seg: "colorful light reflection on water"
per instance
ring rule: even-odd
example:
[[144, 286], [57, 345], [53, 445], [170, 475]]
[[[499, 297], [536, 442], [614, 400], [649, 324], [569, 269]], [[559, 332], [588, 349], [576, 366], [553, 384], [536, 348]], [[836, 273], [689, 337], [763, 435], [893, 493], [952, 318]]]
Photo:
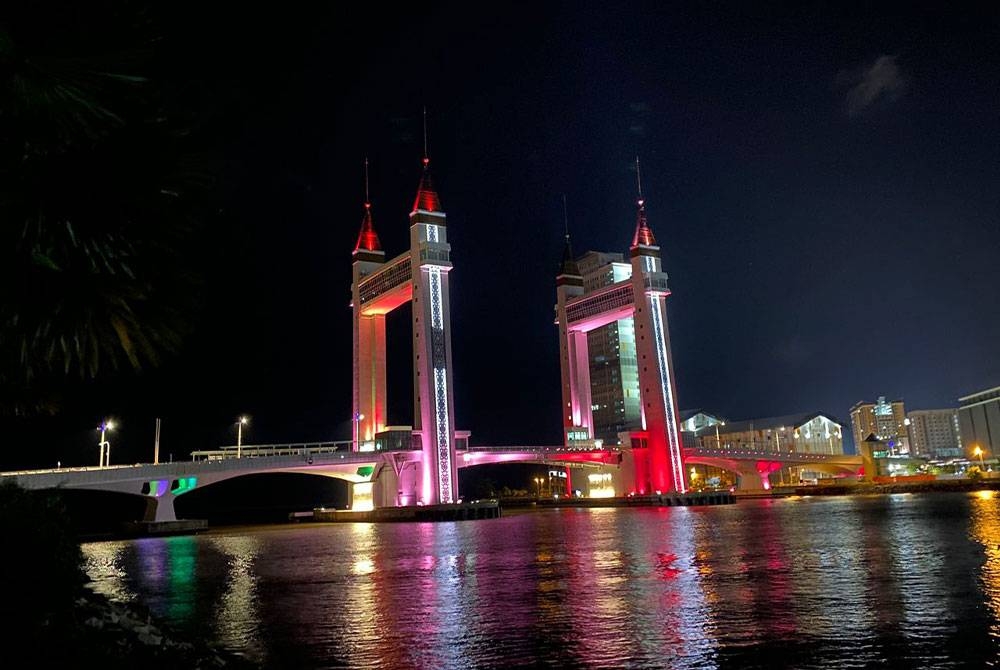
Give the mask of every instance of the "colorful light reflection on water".
[[761, 500], [711, 508], [575, 509], [511, 513], [498, 520], [431, 524], [329, 524], [221, 529], [197, 536], [86, 544], [84, 548], [95, 587], [115, 599], [140, 601], [175, 627], [209, 637], [274, 667], [443, 668], [526, 667], [798, 668], [907, 667], [982, 667], [996, 663], [1000, 649], [1000, 498], [990, 493]]

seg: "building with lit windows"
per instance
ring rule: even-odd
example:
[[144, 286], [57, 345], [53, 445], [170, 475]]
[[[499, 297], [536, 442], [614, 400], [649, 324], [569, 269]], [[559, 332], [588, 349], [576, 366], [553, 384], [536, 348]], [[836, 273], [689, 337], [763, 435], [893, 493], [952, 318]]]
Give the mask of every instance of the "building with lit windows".
[[[639, 427], [641, 422], [638, 372], [633, 318], [629, 316], [587, 332], [591, 389], [591, 407], [594, 437], [606, 445], [620, 444], [619, 434]], [[593, 292], [631, 278], [631, 264], [624, 262], [622, 254], [589, 251], [576, 261], [586, 292]]]
[[958, 413], [956, 408], [944, 409], [918, 410], [908, 412], [906, 416], [908, 422], [907, 431], [912, 456], [939, 460], [960, 457], [962, 453]]
[[890, 453], [898, 455], [908, 455], [910, 451], [904, 404], [902, 400], [887, 401], [884, 396], [880, 396], [876, 402], [859, 401], [850, 410], [853, 437], [855, 445], [861, 445], [869, 435], [874, 435], [888, 446]]
[[722, 422], [704, 426], [695, 432], [698, 447], [702, 449], [729, 449], [767, 453], [804, 453], [837, 455], [844, 453], [842, 425], [835, 419], [822, 413], [809, 413], [747, 420]]
[[1000, 451], [1000, 386], [958, 398], [961, 404], [958, 411], [962, 445], [967, 458], [977, 458], [973, 451], [978, 447], [982, 450], [984, 459], [994, 458]]

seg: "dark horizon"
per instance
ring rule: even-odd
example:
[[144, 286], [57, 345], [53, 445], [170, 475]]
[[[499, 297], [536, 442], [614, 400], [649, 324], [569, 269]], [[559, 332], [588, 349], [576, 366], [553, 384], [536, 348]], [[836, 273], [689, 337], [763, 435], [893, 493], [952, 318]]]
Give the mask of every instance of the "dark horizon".
[[[554, 277], [563, 246], [563, 193], [574, 250], [627, 251], [635, 223], [635, 156], [640, 156], [646, 208], [670, 278], [669, 320], [680, 405], [737, 420], [818, 411], [838, 418], [850, 445], [849, 407], [862, 399], [903, 398], [908, 410], [958, 406], [958, 397], [1000, 385], [1000, 298], [1000, 169], [998, 16], [907, 7], [843, 12], [819, 5], [779, 11], [701, 6], [669, 9], [650, 2], [610, 8], [599, 3], [487, 8], [445, 2], [398, 11], [282, 8], [266, 15], [180, 5], [168, 16], [156, 15], [150, 83], [200, 117], [203, 148], [220, 165], [213, 191], [218, 204], [199, 243], [205, 270], [201, 311], [180, 353], [137, 375], [124, 369], [91, 382], [67, 381], [59, 416], [6, 420], [3, 467], [97, 464], [95, 428], [105, 415], [117, 417], [122, 429], [111, 439], [113, 464], [151, 460], [154, 417], [164, 418], [162, 459], [235, 442], [235, 417], [252, 416], [245, 444], [348, 439], [351, 432], [350, 266], [365, 202], [363, 162], [368, 157], [375, 226], [389, 259], [404, 251], [423, 149], [422, 110], [426, 106], [432, 175], [448, 218], [457, 428], [472, 430], [472, 444], [554, 444], [561, 441]], [[412, 411], [407, 312], [390, 315], [390, 424], [409, 424]], [[39, 42], [26, 14], [4, 21], [16, 39]]]

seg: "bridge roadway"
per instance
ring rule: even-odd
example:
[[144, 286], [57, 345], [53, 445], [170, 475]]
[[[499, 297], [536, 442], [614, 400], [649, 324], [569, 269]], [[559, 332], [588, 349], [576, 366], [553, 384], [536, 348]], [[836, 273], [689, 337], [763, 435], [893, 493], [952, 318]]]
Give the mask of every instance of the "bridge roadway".
[[[0, 473], [0, 481], [13, 480], [22, 487], [30, 489], [61, 488], [117, 492], [145, 496], [147, 504], [145, 521], [175, 521], [174, 498], [195, 489], [242, 475], [283, 472], [311, 474], [342, 479], [352, 484], [367, 483], [377, 479], [383, 467], [390, 466], [398, 473], [404, 464], [419, 461], [420, 450], [369, 452], [351, 452], [352, 441], [337, 442], [234, 446], [217, 450], [192, 452], [190, 461], [98, 467], [77, 467], [6, 472]], [[861, 464], [861, 456], [830, 455], [720, 449], [685, 449], [685, 463], [715, 466], [735, 472], [743, 477], [756, 473], [764, 483], [768, 474], [785, 465], [808, 465], [811, 469], [834, 473], [857, 472]], [[583, 450], [558, 446], [526, 446], [473, 447], [457, 452], [459, 468], [488, 464], [527, 462], [581, 467], [620, 464], [622, 456], [620, 449]]]

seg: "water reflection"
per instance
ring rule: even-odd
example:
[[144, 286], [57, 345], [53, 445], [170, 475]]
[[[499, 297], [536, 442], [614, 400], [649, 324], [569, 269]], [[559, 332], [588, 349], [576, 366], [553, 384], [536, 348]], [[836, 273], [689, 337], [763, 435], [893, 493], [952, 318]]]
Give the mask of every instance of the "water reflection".
[[274, 667], [440, 668], [547, 667], [767, 668], [932, 667], [982, 667], [996, 662], [1000, 639], [1000, 501], [994, 495], [944, 495], [766, 500], [714, 508], [568, 509], [509, 514], [495, 521], [427, 524], [320, 524], [281, 528], [232, 529], [195, 536], [90, 544], [85, 547], [88, 571], [101, 591], [120, 600], [141, 599], [158, 615], [192, 631], [210, 631], [217, 641]]
[[261, 546], [261, 538], [245, 535], [223, 535], [209, 538], [209, 544], [226, 559], [227, 570], [225, 576], [225, 588], [214, 609], [214, 628], [217, 638], [227, 647], [240, 649], [253, 658], [263, 658], [265, 645], [262, 639], [257, 586], [258, 582], [256, 563]]

